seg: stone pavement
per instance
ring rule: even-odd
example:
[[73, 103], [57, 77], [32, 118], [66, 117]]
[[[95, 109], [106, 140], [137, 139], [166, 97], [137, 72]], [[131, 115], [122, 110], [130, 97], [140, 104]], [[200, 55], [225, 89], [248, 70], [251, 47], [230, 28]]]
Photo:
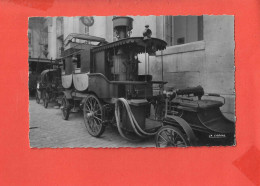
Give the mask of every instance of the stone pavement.
[[30, 144], [31, 147], [37, 147], [41, 148], [48, 147], [52, 148], [73, 147], [133, 147], [155, 147], [155, 143], [154, 136], [141, 142], [130, 142], [122, 138], [115, 127], [108, 126], [105, 131], [100, 138], [93, 137], [88, 133], [83, 120], [83, 116], [82, 112], [76, 113], [71, 113], [68, 121], [62, 120], [61, 109], [55, 109], [54, 104], [50, 104], [46, 110], [42, 104], [37, 104], [34, 98], [30, 98], [29, 104], [30, 120], [30, 130], [29, 134]]

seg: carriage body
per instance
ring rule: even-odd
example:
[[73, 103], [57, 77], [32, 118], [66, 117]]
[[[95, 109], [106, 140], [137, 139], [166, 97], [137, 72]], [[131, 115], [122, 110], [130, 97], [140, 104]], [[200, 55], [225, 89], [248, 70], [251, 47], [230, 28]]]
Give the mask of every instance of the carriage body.
[[[152, 96], [152, 84], [157, 83], [164, 83], [162, 82], [153, 82], [151, 74], [141, 75], [138, 74], [138, 63], [140, 63], [137, 57], [140, 53], [148, 52], [152, 50], [163, 50], [166, 46], [166, 42], [157, 38], [153, 38], [146, 42], [142, 37], [128, 38], [111, 43], [103, 44], [106, 42], [100, 38], [89, 36], [84, 36], [85, 43], [81, 43], [77, 45], [72, 45], [73, 47], [65, 51], [63, 55], [63, 61], [62, 84], [65, 89], [73, 89], [78, 92], [84, 93], [89, 92], [94, 92], [99, 98], [103, 99], [120, 98], [118, 97], [136, 98], [140, 99]], [[98, 42], [104, 45], [100, 46], [90, 44], [91, 41]], [[73, 39], [83, 39], [82, 33], [81, 36], [74, 36]]]

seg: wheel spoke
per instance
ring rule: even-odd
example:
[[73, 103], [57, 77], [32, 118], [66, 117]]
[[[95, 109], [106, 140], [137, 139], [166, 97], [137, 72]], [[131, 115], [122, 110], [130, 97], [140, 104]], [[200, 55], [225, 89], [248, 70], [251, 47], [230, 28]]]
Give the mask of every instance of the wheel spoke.
[[170, 137], [168, 136], [172, 136], [171, 135], [168, 130], [165, 130], [165, 131], [168, 141], [172, 143], [172, 141]]
[[93, 115], [94, 118], [101, 122], [103, 121], [99, 118]]
[[85, 109], [88, 111], [90, 111], [90, 109], [87, 103], [85, 105]]
[[167, 147], [167, 142], [161, 141], [159, 143], [159, 147]]
[[92, 104], [93, 104], [93, 111], [96, 111], [96, 108], [97, 104], [95, 100], [94, 100]]
[[91, 110], [88, 104], [88, 101], [86, 101], [84, 105], [85, 105], [85, 108]]
[[89, 122], [88, 122], [91, 130], [93, 131], [93, 120], [90, 118], [89, 117]]
[[102, 115], [100, 110], [98, 110], [94, 112], [94, 115], [100, 115], [101, 116]]
[[[173, 132], [174, 140], [175, 142], [177, 140], [178, 136], [178, 134], [176, 132], [172, 131]], [[175, 135], [174, 136], [174, 134], [175, 134]]]
[[161, 137], [165, 142], [169, 142], [161, 135], [158, 136]]
[[99, 132], [100, 128], [99, 126], [101, 125], [97, 124], [97, 123], [94, 119], [95, 127], [95, 131]]
[[91, 98], [90, 101], [91, 110], [93, 111], [94, 110], [93, 106], [94, 108], [93, 102], [93, 98]]
[[90, 113], [92, 110], [93, 112], [93, 109], [91, 103], [88, 103]]
[[92, 108], [90, 101], [89, 99], [86, 103], [86, 104], [91, 112]]
[[91, 111], [94, 111], [93, 99], [90, 100]]
[[92, 129], [91, 127], [92, 131], [93, 132], [95, 133], [96, 131], [95, 124], [93, 120], [92, 125]]
[[99, 106], [97, 102], [96, 101], [93, 107], [93, 112], [96, 113], [99, 111], [100, 111], [100, 110]]

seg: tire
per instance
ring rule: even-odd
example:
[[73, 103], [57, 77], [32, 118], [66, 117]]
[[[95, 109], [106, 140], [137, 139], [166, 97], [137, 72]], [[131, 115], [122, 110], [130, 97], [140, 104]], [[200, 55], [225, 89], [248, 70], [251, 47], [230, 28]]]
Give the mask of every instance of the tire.
[[49, 99], [49, 94], [46, 92], [44, 92], [44, 98], [43, 102], [44, 108], [47, 108], [48, 107]]
[[157, 132], [155, 142], [156, 140], [156, 147], [185, 147], [190, 146], [189, 142], [187, 138], [178, 128], [171, 126], [168, 125], [163, 127]]
[[103, 108], [101, 103], [97, 97], [93, 95], [90, 95], [85, 99], [83, 107], [84, 122], [89, 134], [95, 137], [98, 137], [102, 135], [105, 130], [105, 126], [103, 123], [104, 118], [103, 113]]
[[62, 117], [64, 120], [68, 120], [70, 112], [70, 105], [68, 99], [64, 96], [62, 99], [62, 105], [61, 103], [62, 111]]

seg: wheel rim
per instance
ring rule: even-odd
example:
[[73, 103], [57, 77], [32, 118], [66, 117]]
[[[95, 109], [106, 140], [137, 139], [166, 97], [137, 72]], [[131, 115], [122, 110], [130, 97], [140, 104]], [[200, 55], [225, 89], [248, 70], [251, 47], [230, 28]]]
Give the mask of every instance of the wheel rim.
[[158, 132], [157, 137], [157, 146], [160, 147], [187, 147], [188, 145], [186, 141], [182, 135], [177, 131], [172, 128], [165, 128], [165, 129]]
[[91, 95], [86, 100], [84, 106], [84, 119], [86, 127], [90, 133], [91, 135], [96, 136], [100, 134], [102, 130], [103, 126], [102, 121], [102, 117], [103, 115], [101, 103], [99, 101], [96, 97]]

